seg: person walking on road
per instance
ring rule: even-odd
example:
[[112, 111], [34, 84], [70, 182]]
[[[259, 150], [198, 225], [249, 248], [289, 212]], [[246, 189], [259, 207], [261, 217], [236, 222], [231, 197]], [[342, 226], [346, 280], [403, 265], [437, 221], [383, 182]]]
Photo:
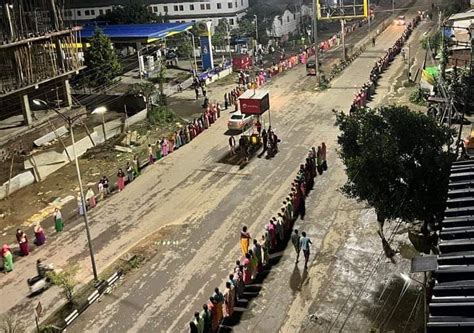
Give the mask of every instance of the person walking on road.
[[325, 142], [322, 142], [321, 147], [321, 153], [322, 165], [323, 171], [326, 171], [328, 169], [327, 162], [327, 148]]
[[46, 241], [46, 237], [44, 231], [39, 222], [36, 222], [34, 229], [35, 239], [34, 243], [38, 246], [39, 246], [43, 245]]
[[299, 241], [300, 249], [302, 250], [304, 254], [305, 262], [304, 268], [307, 269], [308, 259], [309, 261], [310, 250], [310, 246], [312, 243], [310, 239], [307, 236], [305, 232], [302, 232], [302, 236]]
[[3, 261], [3, 269], [4, 273], [7, 273], [12, 271], [13, 269], [13, 258], [12, 253], [10, 247], [6, 244], [4, 244], [1, 250], [1, 253]]
[[242, 230], [240, 234], [240, 242], [242, 254], [242, 256], [244, 256], [248, 253], [249, 245], [251, 237], [249, 232], [247, 230], [247, 226], [243, 226]]
[[376, 41], [375, 37], [372, 37], [372, 46], [375, 47]]
[[20, 229], [17, 229], [16, 237], [19, 244], [20, 250], [20, 254], [21, 256], [25, 256], [29, 255], [29, 249], [28, 238], [26, 234]]
[[56, 232], [60, 232], [63, 231], [63, 224], [61, 210], [60, 212], [59, 208], [55, 208], [53, 215], [54, 220], [55, 224], [55, 228]]
[[300, 244], [300, 240], [301, 238], [299, 234], [297, 229], [295, 229], [294, 232], [291, 237], [291, 240], [294, 247], [297, 255], [296, 258], [296, 262], [294, 263], [298, 263], [299, 261], [299, 257], [301, 249]]

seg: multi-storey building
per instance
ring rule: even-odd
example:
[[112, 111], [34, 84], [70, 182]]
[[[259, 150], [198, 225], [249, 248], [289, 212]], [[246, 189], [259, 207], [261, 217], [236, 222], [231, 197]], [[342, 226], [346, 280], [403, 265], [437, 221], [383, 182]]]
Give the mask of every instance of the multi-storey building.
[[[229, 23], [232, 27], [236, 27], [239, 21], [245, 14], [249, 6], [249, 0], [186, 0], [182, 1], [176, 0], [138, 0], [133, 2], [146, 5], [150, 11], [158, 15], [166, 16], [172, 22], [194, 22], [202, 20], [212, 20], [214, 26], [217, 25], [220, 19], [227, 19]], [[100, 15], [111, 11], [114, 6], [118, 6], [130, 4], [131, 0], [69, 0], [66, 5], [65, 14], [65, 19], [80, 23], [95, 19]]]
[[30, 102], [33, 97], [48, 99], [48, 93], [53, 90], [58, 106], [71, 106], [71, 96], [68, 79], [84, 67], [78, 55], [78, 33], [81, 27], [69, 26], [65, 25], [61, 14], [62, 0], [30, 0], [26, 1], [12, 0], [4, 0], [0, 5], [0, 117], [4, 118], [15, 114], [18, 109], [23, 110], [24, 122], [30, 126], [33, 122], [33, 118], [30, 108]]

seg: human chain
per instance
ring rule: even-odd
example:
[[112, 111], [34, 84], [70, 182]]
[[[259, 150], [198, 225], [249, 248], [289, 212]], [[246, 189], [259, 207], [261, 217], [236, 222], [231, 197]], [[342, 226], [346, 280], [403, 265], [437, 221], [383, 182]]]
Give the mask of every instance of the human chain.
[[225, 288], [222, 293], [218, 287], [214, 288], [214, 293], [210, 296], [207, 303], [203, 304], [201, 312], [195, 312], [193, 320], [189, 324], [190, 333], [210, 333], [217, 332], [220, 325], [231, 319], [234, 313], [234, 308], [238, 302], [243, 300], [245, 288], [252, 284], [266, 268], [270, 269], [270, 254], [283, 250], [290, 237], [297, 254], [296, 262], [298, 262], [300, 251], [304, 253], [305, 269], [307, 268], [310, 252], [311, 241], [304, 231], [299, 235], [298, 230], [291, 231], [298, 217], [303, 221], [306, 213], [306, 199], [309, 193], [313, 189], [317, 175], [321, 175], [328, 169], [326, 155], [327, 149], [324, 141], [316, 150], [313, 146], [309, 151], [304, 164], [301, 164], [296, 176], [292, 182], [290, 191], [283, 201], [281, 206], [277, 213], [265, 224], [263, 232], [259, 238], [252, 238], [247, 226], [243, 226], [240, 235], [241, 256], [236, 262], [225, 282]]
[[[352, 114], [356, 109], [366, 107], [371, 98], [375, 92], [376, 86], [381, 74], [385, 71], [394, 59], [401, 51], [405, 43], [410, 36], [413, 30], [417, 25], [422, 17], [418, 14], [411, 22], [407, 24], [402, 35], [395, 43], [393, 47], [389, 48], [383, 56], [379, 58], [373, 67], [369, 79], [355, 95], [349, 113]], [[372, 43], [375, 45], [375, 38]]]

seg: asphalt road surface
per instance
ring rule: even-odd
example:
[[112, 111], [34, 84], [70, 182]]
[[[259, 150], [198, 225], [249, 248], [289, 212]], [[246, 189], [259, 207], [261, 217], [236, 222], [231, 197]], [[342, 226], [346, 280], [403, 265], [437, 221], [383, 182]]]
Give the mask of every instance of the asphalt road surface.
[[[257, 286], [260, 291], [258, 297], [250, 302], [232, 328], [235, 332], [295, 332], [305, 330], [305, 320], [319, 297], [329, 302], [327, 309], [320, 305], [320, 311], [327, 311], [327, 323], [314, 331], [327, 332], [331, 327], [331, 301], [334, 309], [343, 302], [349, 286], [344, 287], [345, 279], [357, 278], [352, 282], [363, 282], [363, 276], [356, 275], [364, 270], [356, 267], [346, 276], [332, 276], [334, 268], [348, 263], [335, 260], [344, 252], [347, 256], [344, 261], [370, 260], [381, 248], [370, 225], [375, 225], [373, 213], [347, 199], [337, 190], [345, 181], [344, 171], [335, 151], [338, 131], [334, 124], [332, 109], [348, 110], [355, 91], [367, 80], [373, 62], [401, 36], [404, 27], [391, 26], [379, 37], [375, 48], [370, 48], [340, 77], [333, 82], [332, 89], [317, 94], [310, 88], [314, 79], [306, 77], [303, 66], [285, 73], [266, 87], [270, 92], [271, 116], [272, 126], [282, 140], [279, 153], [272, 159], [254, 158], [243, 168], [221, 162], [228, 153], [227, 138], [223, 136], [226, 128], [226, 114], [199, 138], [148, 170], [123, 192], [111, 199], [107, 206], [93, 215], [93, 219], [104, 225], [114, 224], [104, 233], [111, 242], [127, 244], [139, 238], [122, 239], [121, 234], [135, 229], [142, 236], [159, 226], [172, 224], [183, 226], [169, 246], [138, 272], [128, 277], [124, 284], [101, 302], [93, 305], [68, 331], [73, 332], [184, 332], [193, 312], [200, 309], [216, 285], [221, 287], [240, 252], [238, 243], [240, 227], [247, 225], [252, 235], [259, 237], [266, 222], [278, 208], [286, 194], [297, 169], [310, 147], [326, 142], [328, 146], [329, 172], [317, 178], [315, 189], [307, 201], [308, 217], [303, 221], [298, 221], [296, 226], [307, 231], [315, 243], [310, 270], [295, 269], [293, 249], [289, 247], [282, 253], [280, 262], [272, 268], [263, 284]], [[342, 331], [366, 331], [370, 324], [368, 318], [360, 318]], [[351, 251], [347, 252], [346, 244], [352, 244]]]

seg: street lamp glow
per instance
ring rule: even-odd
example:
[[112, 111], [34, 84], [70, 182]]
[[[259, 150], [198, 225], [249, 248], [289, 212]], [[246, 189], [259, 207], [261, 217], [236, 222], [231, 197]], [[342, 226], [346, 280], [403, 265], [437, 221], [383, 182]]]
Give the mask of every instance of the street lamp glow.
[[35, 105], [40, 106], [47, 106], [47, 102], [43, 101], [45, 100], [37, 99], [33, 99], [32, 101]]
[[101, 106], [96, 108], [92, 111], [92, 114], [97, 114], [102, 115], [107, 112], [107, 108], [105, 106]]

